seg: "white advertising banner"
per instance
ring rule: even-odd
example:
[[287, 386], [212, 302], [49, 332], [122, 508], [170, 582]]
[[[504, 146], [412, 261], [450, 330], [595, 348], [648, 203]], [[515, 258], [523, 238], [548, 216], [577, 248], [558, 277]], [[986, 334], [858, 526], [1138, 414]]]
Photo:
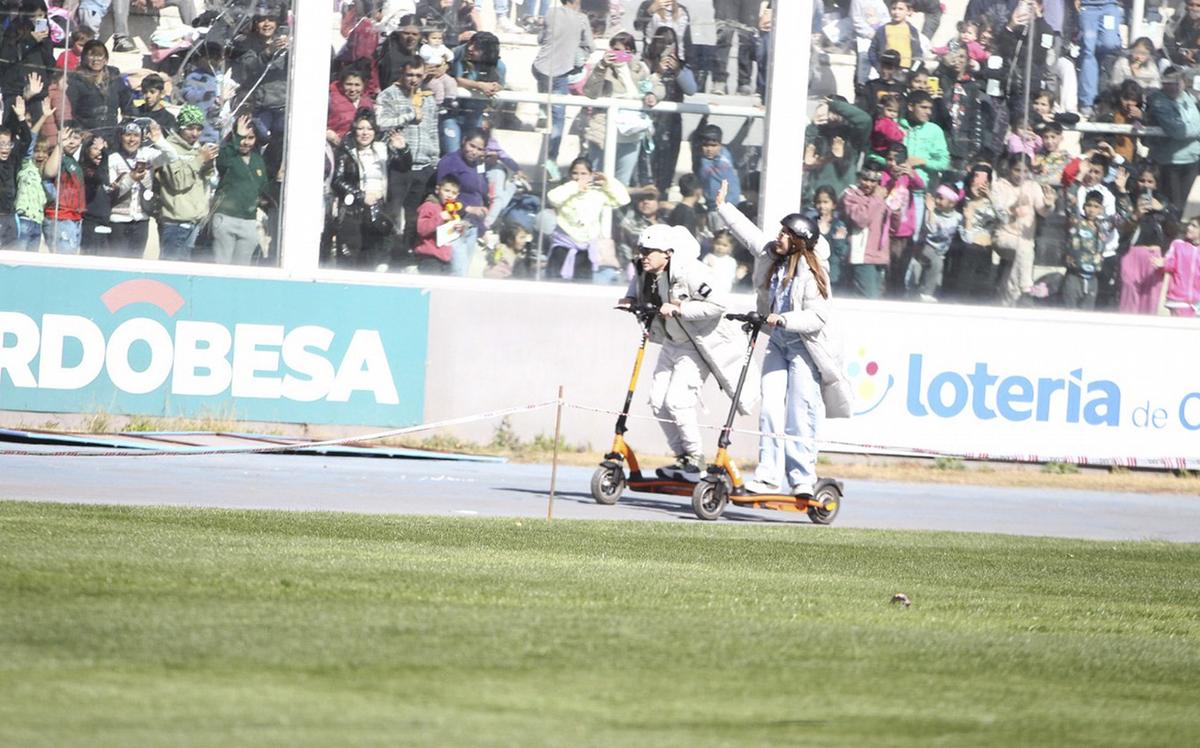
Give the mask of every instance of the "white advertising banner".
[[825, 421], [822, 437], [831, 447], [854, 445], [969, 457], [1200, 468], [1200, 325], [1191, 320], [1112, 314], [1092, 314], [898, 303], [862, 303], [839, 299], [837, 320], [842, 330], [847, 371], [857, 402], [853, 419]]

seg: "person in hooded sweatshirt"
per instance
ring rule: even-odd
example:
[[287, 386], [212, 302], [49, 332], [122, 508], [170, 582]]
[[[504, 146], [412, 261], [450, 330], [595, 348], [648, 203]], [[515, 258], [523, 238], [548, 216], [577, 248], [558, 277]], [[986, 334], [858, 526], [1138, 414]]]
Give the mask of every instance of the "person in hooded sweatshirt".
[[[725, 319], [727, 296], [717, 291], [712, 269], [698, 260], [700, 245], [686, 228], [657, 224], [644, 228], [638, 239], [638, 272], [618, 305], [651, 304], [660, 309], [651, 324], [651, 340], [662, 345], [653, 375], [650, 402], [653, 414], [658, 418], [677, 462], [658, 471], [659, 478], [699, 482], [704, 455], [696, 407], [704, 381], [713, 374], [727, 395], [733, 395], [746, 349], [746, 336], [737, 323]], [[748, 412], [756, 396], [751, 393], [739, 403], [739, 412]]]
[[814, 220], [797, 213], [785, 217], [774, 240], [725, 200], [727, 188], [723, 187], [716, 198], [719, 214], [756, 258], [753, 272], [757, 312], [764, 316], [770, 336], [762, 371], [760, 429], [765, 434], [783, 433], [792, 438], [785, 440], [765, 435], [760, 439], [759, 460], [755, 478], [744, 485], [752, 493], [775, 494], [789, 492], [804, 499], [812, 498], [816, 483], [817, 433], [824, 418], [849, 417], [852, 398], [839, 353], [829, 330], [832, 308], [828, 268], [829, 249]]

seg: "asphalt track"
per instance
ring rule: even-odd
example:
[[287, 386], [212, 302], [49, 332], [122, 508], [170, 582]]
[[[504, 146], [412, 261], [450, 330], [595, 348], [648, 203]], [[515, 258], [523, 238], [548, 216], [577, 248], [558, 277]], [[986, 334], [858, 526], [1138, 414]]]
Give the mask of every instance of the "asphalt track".
[[[241, 454], [181, 457], [84, 457], [0, 456], [0, 499], [138, 505], [163, 505], [246, 509], [311, 510], [455, 516], [546, 517], [550, 466], [420, 460]], [[1179, 542], [1200, 542], [1200, 497], [900, 483], [847, 479], [845, 501], [833, 527], [942, 530], [1114, 540], [1152, 539]], [[686, 497], [626, 493], [615, 507], [594, 504], [588, 491], [592, 468], [560, 467], [554, 513], [555, 518], [697, 521]], [[721, 521], [796, 524], [800, 530], [818, 531], [803, 514], [728, 507]]]

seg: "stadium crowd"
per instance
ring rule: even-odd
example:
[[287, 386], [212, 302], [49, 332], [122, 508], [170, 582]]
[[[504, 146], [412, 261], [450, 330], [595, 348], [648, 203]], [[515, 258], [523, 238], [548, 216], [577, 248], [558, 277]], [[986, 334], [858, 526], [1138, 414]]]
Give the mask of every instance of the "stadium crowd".
[[[830, 277], [842, 295], [1157, 312], [1163, 292], [1172, 314], [1193, 315], [1200, 300], [1200, 226], [1187, 206], [1200, 165], [1200, 0], [1150, 1], [1137, 26], [1149, 35], [1124, 42], [1135, 27], [1122, 0], [972, 0], [951, 14], [936, 0], [842, 0], [814, 4], [809, 127], [805, 133], [804, 198], [830, 249]], [[722, 180], [730, 183], [729, 199], [751, 215], [757, 211], [760, 147], [746, 144], [746, 132], [673, 113], [619, 110], [614, 172], [604, 174], [607, 109], [544, 105], [538, 128], [548, 134], [536, 155], [510, 133], [533, 126], [497, 96], [515, 78], [531, 78], [542, 92], [628, 99], [649, 108], [660, 102], [764, 99], [773, 8], [762, 0], [644, 0], [630, 9], [620, 0], [494, 0], [498, 33], [537, 39], [532, 69], [510, 70], [473, 0], [344, 0], [331, 68], [326, 136], [326, 220], [321, 263], [330, 267], [618, 284], [627, 280], [639, 230], [659, 221], [690, 228], [729, 287], [748, 287], [750, 259], [715, 215], [714, 196]], [[0, 247], [66, 253], [156, 257], [275, 264], [292, 12], [286, 3], [159, 0], [2, 1], [0, 73], [4, 110], [0, 144]], [[139, 48], [130, 32], [130, 13], [152, 21], [149, 49]], [[836, 83], [831, 60], [853, 60], [850, 85]]]

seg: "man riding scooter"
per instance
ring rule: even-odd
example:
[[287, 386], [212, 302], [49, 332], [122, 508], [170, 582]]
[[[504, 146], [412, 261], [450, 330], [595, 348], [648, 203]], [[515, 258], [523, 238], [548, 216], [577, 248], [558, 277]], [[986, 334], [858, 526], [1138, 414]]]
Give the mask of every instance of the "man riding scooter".
[[[732, 398], [744, 355], [746, 336], [738, 324], [725, 319], [726, 298], [715, 290], [711, 270], [699, 260], [700, 245], [686, 228], [654, 224], [641, 232], [638, 241], [638, 272], [620, 305], [649, 303], [660, 309], [650, 326], [651, 340], [663, 345], [653, 375], [650, 403], [677, 461], [656, 471], [662, 479], [698, 482], [705, 459], [696, 409], [704, 382], [711, 372], [725, 393]], [[756, 399], [756, 393], [750, 392], [738, 406], [739, 412], [748, 413]]]

